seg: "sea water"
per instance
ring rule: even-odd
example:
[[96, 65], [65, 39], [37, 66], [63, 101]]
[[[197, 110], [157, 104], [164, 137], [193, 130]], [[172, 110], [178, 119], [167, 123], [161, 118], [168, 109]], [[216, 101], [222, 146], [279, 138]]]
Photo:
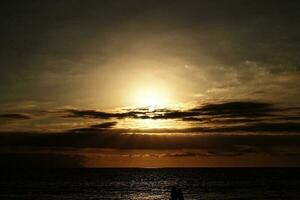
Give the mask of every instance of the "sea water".
[[300, 200], [300, 169], [294, 168], [206, 168], [190, 169], [45, 169], [41, 170], [33, 169], [11, 169], [1, 170], [0, 185], [0, 200], [21, 199], [58, 200], [62, 199], [75, 200], [113, 200], [117, 199], [140, 200], [169, 200], [171, 187], [175, 186], [181, 189], [186, 200]]

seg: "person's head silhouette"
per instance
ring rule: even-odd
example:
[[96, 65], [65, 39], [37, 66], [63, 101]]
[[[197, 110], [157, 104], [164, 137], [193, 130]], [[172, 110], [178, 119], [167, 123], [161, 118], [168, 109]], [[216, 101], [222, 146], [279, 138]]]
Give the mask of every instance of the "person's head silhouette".
[[184, 200], [184, 199], [181, 189], [177, 189], [177, 196], [178, 200]]
[[176, 187], [172, 187], [171, 193], [170, 200], [177, 200], [177, 188]]
[[176, 188], [177, 187], [172, 187], [171, 193], [170, 200], [184, 200], [183, 194], [182, 194], [181, 190]]

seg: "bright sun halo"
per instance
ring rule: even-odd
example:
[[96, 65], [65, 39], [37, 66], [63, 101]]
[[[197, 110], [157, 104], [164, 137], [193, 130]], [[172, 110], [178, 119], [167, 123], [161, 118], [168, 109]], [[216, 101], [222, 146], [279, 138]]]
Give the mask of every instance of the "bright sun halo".
[[147, 90], [142, 90], [136, 93], [136, 105], [140, 107], [162, 107], [167, 106], [168, 102], [168, 99], [166, 93], [160, 90], [149, 89]]

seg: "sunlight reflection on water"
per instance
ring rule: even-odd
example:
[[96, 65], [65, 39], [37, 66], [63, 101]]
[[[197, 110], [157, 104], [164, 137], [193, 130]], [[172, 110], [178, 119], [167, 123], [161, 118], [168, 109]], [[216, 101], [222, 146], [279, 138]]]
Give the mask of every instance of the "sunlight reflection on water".
[[8, 171], [2, 170], [0, 184], [0, 199], [47, 199], [56, 200], [65, 199], [80, 200], [84, 199], [103, 200], [114, 200], [118, 199], [131, 200], [168, 200], [170, 195], [171, 186], [175, 186], [181, 189], [186, 200], [214, 200], [218, 199], [227, 200], [241, 200], [266, 199], [279, 200], [284, 199], [295, 200], [299, 200], [299, 169], [286, 169], [282, 168], [274, 169], [253, 168], [245, 169], [238, 168], [218, 169], [194, 169], [189, 169], [86, 169], [48, 170]]

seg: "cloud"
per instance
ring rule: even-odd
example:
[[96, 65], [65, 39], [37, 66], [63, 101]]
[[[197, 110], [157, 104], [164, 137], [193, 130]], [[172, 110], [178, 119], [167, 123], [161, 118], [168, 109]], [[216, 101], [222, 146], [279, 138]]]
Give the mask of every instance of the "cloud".
[[97, 124], [90, 127], [95, 128], [106, 129], [111, 128], [117, 125], [117, 122], [104, 122], [106, 123]]
[[15, 113], [11, 114], [0, 114], [0, 118], [7, 119], [18, 120], [22, 120], [31, 119], [31, 117], [27, 114], [18, 114]]
[[137, 116], [137, 113], [135, 112], [116, 113], [111, 113], [99, 111], [93, 110], [80, 110], [70, 109], [65, 111], [70, 114], [64, 117], [76, 117], [89, 118], [106, 119], [110, 119], [115, 118], [119, 119], [133, 117]]
[[[14, 132], [0, 133], [0, 166], [13, 167], [81, 167], [84, 160], [89, 156], [93, 161], [101, 158], [100, 165], [103, 160], [110, 159], [112, 152], [107, 152], [107, 148], [118, 152], [119, 156], [136, 157], [138, 153], [140, 157], [173, 158], [196, 158], [231, 157], [263, 155], [270, 156], [276, 158], [285, 157], [298, 158], [300, 154], [300, 134], [293, 132], [293, 134], [289, 133], [272, 134], [266, 133], [248, 133], [244, 134], [240, 132], [241, 127], [236, 132], [232, 130], [223, 130], [223, 132], [211, 133], [211, 131], [199, 133], [200, 128], [190, 129], [182, 129], [182, 134], [152, 135], [144, 134], [142, 130], [103, 128], [98, 128], [86, 127], [88, 128], [74, 129], [69, 131], [56, 133], [46, 132]], [[144, 151], [158, 151], [158, 153], [141, 153]], [[21, 150], [25, 147], [33, 150], [29, 151]], [[176, 130], [169, 130], [170, 132], [177, 133]], [[128, 151], [135, 151], [136, 153], [128, 153]], [[155, 130], [159, 133], [164, 130]], [[95, 149], [94, 152], [87, 149]], [[154, 130], [147, 130], [150, 132]]]
[[221, 132], [266, 132], [270, 133], [279, 132], [300, 133], [300, 123], [254, 123], [256, 124], [249, 125], [237, 126], [225, 127], [213, 129], [211, 129], [212, 131]]
[[209, 126], [197, 126], [189, 128], [150, 128], [146, 129], [132, 128], [119, 128], [107, 130], [106, 128], [98, 128], [93, 126], [89, 127], [72, 129], [68, 132], [87, 134], [92, 133], [102, 133], [104, 132], [130, 134], [130, 133], [143, 134], [166, 134], [171, 133], [182, 134], [186, 134], [186, 135], [190, 134], [194, 135], [195, 134], [250, 134], [254, 135], [261, 134], [276, 135], [285, 133], [288, 134], [300, 134], [300, 123], [288, 122], [281, 122], [279, 123], [255, 123], [238, 125], [216, 126], [215, 127]]
[[[298, 109], [297, 107], [284, 107], [269, 103], [251, 101], [235, 102], [228, 102], [207, 104], [187, 110], [181, 110], [161, 109], [151, 110], [143, 108], [141, 109], [128, 109], [122, 112], [105, 112], [93, 110], [65, 110], [66, 114], [66, 117], [102, 119], [140, 119], [163, 120], [177, 120], [191, 123], [191, 128], [179, 129], [168, 129], [148, 130], [148, 132], [154, 131], [155, 132], [182, 132], [186, 133], [191, 132], [193, 133], [198, 132], [277, 132], [300, 132], [300, 123]], [[88, 131], [89, 131], [100, 126], [110, 126], [111, 124], [102, 124], [82, 129]], [[127, 131], [139, 132], [139, 130], [131, 130], [133, 129]]]
[[211, 116], [215, 117], [219, 116], [224, 117], [224, 116], [231, 117], [256, 117], [269, 116], [273, 114], [273, 112], [279, 111], [279, 109], [274, 107], [272, 104], [256, 102], [224, 102], [226, 103], [212, 104], [207, 104], [201, 107], [188, 110], [184, 111], [180, 110], [159, 109], [152, 111], [148, 109], [136, 109], [128, 110], [125, 112], [121, 112], [111, 113], [93, 110], [77, 110], [73, 109], [64, 111], [70, 114], [65, 117], [84, 117], [93, 118], [106, 119], [119, 118], [117, 119], [129, 118], [146, 119], [144, 118], [155, 119], [185, 119], [189, 118], [194, 119], [191, 117]]
[[[76, 125], [63, 130], [59, 130], [55, 132], [51, 132], [46, 129], [34, 132], [26, 131], [4, 131], [0, 132], [0, 145], [4, 147], [10, 147], [12, 148], [25, 146], [32, 147], [40, 147], [83, 148], [118, 149], [127, 150], [136, 149], [140, 150], [144, 149], [148, 150], [152, 149], [156, 150], [177, 149], [196, 149], [208, 156], [241, 155], [251, 153], [269, 152], [268, 154], [279, 152], [274, 150], [275, 147], [296, 148], [298, 152], [300, 141], [300, 123], [298, 117], [299, 108], [284, 107], [273, 104], [247, 101], [248, 102], [227, 102], [202, 105], [188, 110], [180, 110], [162, 109], [150, 110], [146, 108], [128, 109], [117, 112], [105, 112], [94, 110], [83, 110], [71, 109], [55, 111], [52, 113], [55, 117], [55, 121], [71, 120], [76, 117]], [[191, 125], [184, 128], [177, 128], [173, 127], [165, 128], [155, 128], [141, 129], [133, 127], [129, 128], [115, 127], [124, 120], [131, 119], [146, 119], [154, 120], [173, 120], [182, 121]], [[287, 154], [294, 153], [288, 150]], [[83, 122], [80, 120], [89, 120]]]
[[59, 154], [51, 153], [4, 153], [0, 152], [0, 168], [78, 168], [83, 167], [82, 162], [83, 157], [74, 155]]
[[217, 124], [232, 124], [249, 123], [258, 122], [262, 121], [262, 119], [252, 118], [220, 118], [215, 118], [211, 117], [213, 118], [202, 119], [194, 118], [195, 119], [185, 118], [184, 121], [202, 121]]
[[[278, 165], [287, 164], [285, 160], [289, 159], [289, 165], [299, 165], [298, 159], [300, 154], [300, 135], [192, 135], [155, 135], [125, 134], [102, 131], [86, 133], [65, 132], [55, 134], [51, 133], [14, 133], [0, 134], [0, 165], [6, 167], [62, 167], [101, 166], [115, 166], [114, 163], [119, 163], [119, 167], [135, 161], [144, 162], [155, 164], [171, 159], [178, 164], [177, 161], [186, 162], [186, 158], [194, 161], [193, 162], [206, 160], [205, 163], [225, 159], [231, 159], [231, 164], [222, 163], [226, 166], [239, 166], [240, 163], [252, 157], [251, 163], [257, 165], [265, 165], [258, 162], [262, 156], [265, 162], [269, 162], [269, 165]], [[202, 167], [203, 163], [198, 165]]]
[[268, 103], [254, 102], [224, 102], [226, 103], [212, 104], [208, 104], [202, 107], [194, 109], [191, 110], [197, 112], [198, 112], [209, 115], [228, 115], [234, 117], [238, 116], [241, 117], [251, 117], [268, 116], [275, 111], [278, 111], [273, 105]]
[[85, 148], [100, 148], [123, 149], [201, 149], [225, 151], [229, 149], [234, 149], [241, 146], [260, 148], [289, 147], [299, 148], [300, 140], [300, 134], [292, 135], [247, 135], [249, 134], [241, 135], [211, 134], [201, 135], [156, 135], [134, 134], [127, 134], [115, 132], [114, 130], [87, 130], [89, 131], [73, 132], [49, 133], [0, 133], [0, 145], [3, 147], [20, 147], [24, 146], [35, 147], [62, 147]]
[[160, 156], [163, 157], [224, 157], [247, 156], [245, 155], [262, 154], [277, 157], [294, 157], [295, 159], [300, 156], [300, 148], [296, 149], [276, 148], [260, 148], [253, 146], [240, 146], [236, 145], [234, 148], [222, 150], [218, 149], [214, 149], [201, 151], [197, 150], [187, 151], [178, 151], [174, 153], [175, 152], [161, 154]]
[[280, 120], [295, 121], [300, 121], [300, 115], [298, 116], [289, 116], [279, 117]]
[[245, 149], [247, 150], [242, 150], [238, 148], [236, 148], [230, 151], [227, 151], [211, 150], [199, 152], [195, 151], [189, 152], [182, 152], [165, 154], [162, 156], [167, 157], [207, 157], [226, 156], [243, 156], [248, 154], [259, 153], [255, 151], [254, 152], [253, 148]]
[[[77, 132], [81, 133], [98, 132], [104, 131], [99, 129], [112, 129], [113, 132], [118, 133], [190, 133], [194, 134], [203, 133], [242, 133], [247, 132], [253, 134], [261, 133], [268, 134], [276, 134], [281, 132], [300, 133], [300, 122], [299, 107], [294, 107], [282, 106], [278, 104], [252, 101], [238, 101], [228, 102], [208, 103], [184, 110], [174, 109], [156, 109], [142, 108], [126, 109], [110, 112], [104, 112], [100, 110], [60, 109], [56, 109], [46, 112], [32, 111], [32, 113], [24, 114], [13, 113], [0, 115], [2, 126], [0, 131], [39, 131], [44, 130]], [[177, 121], [185, 125], [183, 129], [178, 126], [169, 125], [164, 128], [156, 128], [140, 129], [135, 126], [135, 120], [143, 121], [143, 119], [156, 120], [160, 123], [167, 123]], [[32, 119], [29, 124], [25, 119]], [[6, 123], [11, 121], [14, 120], [14, 123]], [[118, 127], [115, 126], [119, 123]]]

